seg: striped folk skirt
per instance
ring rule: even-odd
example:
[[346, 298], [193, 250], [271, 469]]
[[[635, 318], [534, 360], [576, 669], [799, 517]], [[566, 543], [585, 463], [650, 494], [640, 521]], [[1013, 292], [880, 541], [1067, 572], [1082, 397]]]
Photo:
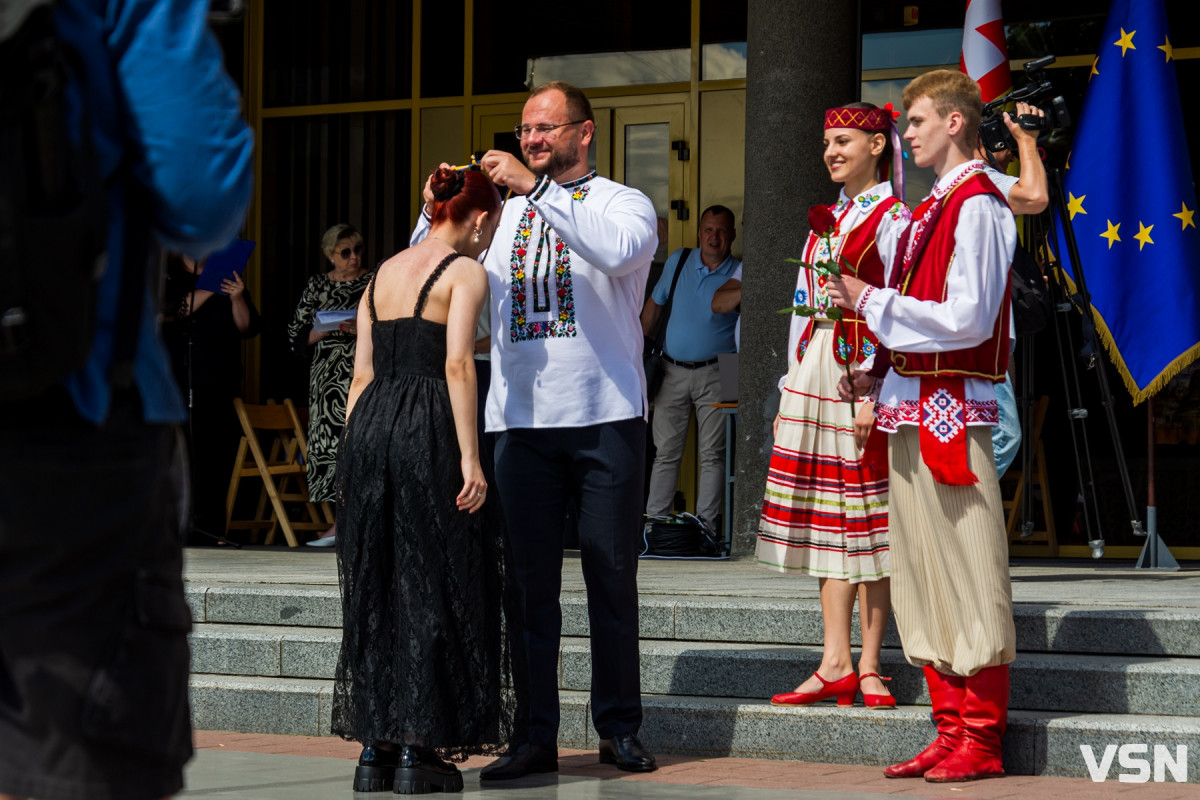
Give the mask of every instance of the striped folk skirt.
[[806, 356], [791, 366], [781, 398], [780, 419], [771, 457], [756, 549], [759, 565], [777, 571], [846, 580], [854, 584], [889, 577], [888, 518], [888, 493], [886, 475], [863, 467], [854, 439], [851, 406], [838, 398], [837, 385], [845, 370], [832, 356], [834, 325], [814, 325]]

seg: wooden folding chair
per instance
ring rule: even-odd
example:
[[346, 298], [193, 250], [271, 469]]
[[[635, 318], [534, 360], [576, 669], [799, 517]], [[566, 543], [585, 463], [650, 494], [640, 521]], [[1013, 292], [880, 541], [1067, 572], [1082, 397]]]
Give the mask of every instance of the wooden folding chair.
[[[289, 398], [282, 404], [253, 405], [236, 398], [233, 402], [243, 433], [238, 448], [227, 495], [226, 514], [226, 530], [250, 530], [253, 538], [261, 530], [266, 530], [265, 544], [272, 543], [277, 530], [281, 529], [289, 546], [298, 546], [297, 531], [325, 531], [333, 524], [332, 510], [327, 503], [323, 505], [324, 519], [310, 498], [305, 478], [307, 470], [307, 442], [295, 408]], [[262, 483], [254, 519], [234, 519], [233, 514], [241, 479], [258, 477]], [[293, 519], [288, 511], [298, 508], [297, 518]], [[266, 440], [271, 443], [264, 449]]]
[[[1044, 395], [1030, 408], [1034, 416], [1031, 428], [1031, 440], [1022, 445], [1031, 448], [1030, 476], [1020, 469], [1010, 468], [1004, 476], [1004, 483], [1013, 485], [1012, 499], [1004, 499], [1003, 506], [1007, 515], [1006, 525], [1007, 535], [1011, 544], [1024, 544], [1043, 542], [1047, 545], [1047, 556], [1057, 556], [1058, 550], [1044, 448], [1041, 435], [1049, 403], [1049, 397]], [[1044, 525], [1040, 528], [1035, 528], [1026, 536], [1017, 528], [1022, 512], [1022, 495], [1027, 480], [1040, 489]], [[1033, 507], [1028, 510], [1033, 515]]]

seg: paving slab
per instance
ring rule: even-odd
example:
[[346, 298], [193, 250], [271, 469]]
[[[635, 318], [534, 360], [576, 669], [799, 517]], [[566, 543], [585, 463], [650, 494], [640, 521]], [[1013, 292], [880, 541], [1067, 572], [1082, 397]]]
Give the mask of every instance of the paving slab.
[[[903, 797], [1044, 800], [1130, 798], [1134, 800], [1200, 799], [1200, 785], [1173, 782], [1133, 784], [1118, 782], [1115, 769], [1104, 784], [1078, 778], [1015, 776], [969, 784], [935, 785], [919, 781], [888, 781], [877, 767], [799, 761], [659, 755], [659, 771], [647, 774], [628, 774], [597, 764], [594, 750], [560, 749], [560, 773], [553, 775], [532, 777], [498, 787], [478, 783], [478, 770], [491, 760], [486, 756], [473, 757], [464, 764], [465, 794], [484, 798], [588, 800], [595, 798], [644, 798], [648, 800], [724, 798], [735, 800], [872, 800], [899, 795]], [[198, 754], [188, 769], [188, 789], [183, 796], [283, 800], [314, 800], [346, 793], [359, 745], [328, 737], [273, 736], [198, 730], [194, 736]], [[378, 797], [350, 794], [357, 798]]]

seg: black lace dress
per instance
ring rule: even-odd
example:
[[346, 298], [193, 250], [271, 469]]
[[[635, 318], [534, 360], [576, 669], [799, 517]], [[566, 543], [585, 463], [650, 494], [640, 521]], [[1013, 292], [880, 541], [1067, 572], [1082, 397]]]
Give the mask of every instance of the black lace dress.
[[339, 451], [337, 470], [339, 531], [336, 543], [343, 604], [343, 636], [333, 696], [332, 731], [365, 744], [391, 743], [435, 748], [444, 759], [461, 760], [472, 753], [495, 752], [511, 741], [522, 741], [528, 708], [512, 687], [526, 687], [517, 590], [500, 509], [491, 498], [474, 515], [457, 509], [455, 499], [463, 484], [455, 427], [445, 379], [446, 326], [420, 318], [429, 291], [456, 253], [441, 262], [422, 289], [412, 318], [377, 321], [373, 299], [374, 281], [368, 289], [372, 328], [374, 378], [358, 398]]

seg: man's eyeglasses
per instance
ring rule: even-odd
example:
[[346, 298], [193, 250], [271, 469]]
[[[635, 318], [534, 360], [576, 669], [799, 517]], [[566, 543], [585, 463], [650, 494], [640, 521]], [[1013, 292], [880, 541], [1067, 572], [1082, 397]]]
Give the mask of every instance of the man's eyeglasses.
[[348, 260], [352, 253], [361, 256], [365, 250], [364, 244], [360, 243], [352, 248], [347, 247], [334, 252], [339, 256], [344, 260]]
[[536, 131], [539, 135], [544, 137], [559, 128], [571, 125], [580, 124], [588, 120], [577, 120], [554, 125], [548, 124], [539, 124], [534, 126], [524, 125], [517, 125], [514, 129], [514, 134], [518, 140], [522, 140], [528, 137], [531, 133]]

